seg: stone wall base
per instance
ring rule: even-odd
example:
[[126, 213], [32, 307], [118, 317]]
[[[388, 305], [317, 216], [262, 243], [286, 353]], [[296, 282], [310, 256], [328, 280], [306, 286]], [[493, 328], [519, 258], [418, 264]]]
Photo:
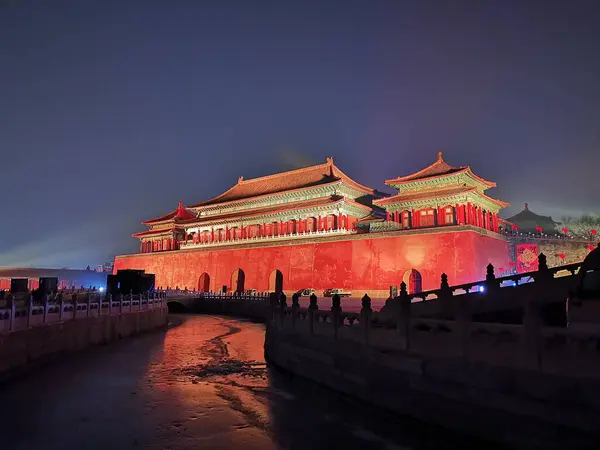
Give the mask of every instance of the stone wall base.
[[599, 382], [584, 378], [574, 380], [521, 370], [514, 370], [469, 363], [457, 359], [435, 360], [416, 356], [382, 353], [371, 347], [348, 341], [333, 341], [329, 338], [311, 337], [282, 332], [267, 324], [265, 355], [269, 363], [293, 374], [321, 384], [338, 392], [349, 395], [392, 412], [412, 417], [516, 448], [577, 449], [597, 448], [600, 438], [600, 403]]
[[116, 340], [140, 333], [166, 327], [168, 321], [167, 306], [150, 310], [118, 315], [95, 316], [40, 326], [0, 335], [0, 380], [5, 380], [17, 374], [31, 369], [48, 360], [60, 355], [85, 349], [98, 344], [106, 344]]

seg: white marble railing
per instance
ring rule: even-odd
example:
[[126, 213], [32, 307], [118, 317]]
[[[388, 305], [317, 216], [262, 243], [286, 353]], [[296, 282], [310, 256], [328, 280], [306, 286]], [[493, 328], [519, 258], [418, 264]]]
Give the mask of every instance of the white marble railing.
[[15, 302], [8, 306], [0, 308], [0, 333], [9, 333], [35, 327], [48, 325], [61, 322], [98, 316], [136, 313], [165, 306], [167, 297], [162, 293], [156, 293], [152, 295], [132, 295], [120, 296], [116, 301], [110, 297], [88, 295], [86, 299], [71, 299], [67, 302], [63, 299], [56, 302], [45, 300], [42, 305], [37, 305], [30, 301], [25, 305], [20, 306]]
[[293, 300], [290, 308], [286, 301], [272, 304], [271, 326], [278, 333], [299, 335], [300, 339], [319, 339], [322, 345], [332, 345], [338, 340], [355, 342], [389, 354], [408, 354], [437, 358], [460, 358], [476, 363], [483, 363], [495, 366], [518, 368], [554, 374], [600, 378], [600, 360], [598, 350], [600, 346], [600, 332], [586, 331], [575, 329], [544, 326], [531, 299], [523, 299], [524, 315], [522, 324], [481, 323], [472, 320], [467, 304], [460, 305], [453, 320], [446, 320], [411, 317], [411, 303], [406, 302], [393, 321], [381, 321], [381, 316], [371, 310], [369, 298], [365, 296], [361, 313], [345, 312], [340, 307], [319, 311], [315, 297], [314, 305], [308, 308], [302, 308]]
[[262, 236], [243, 238], [236, 238], [227, 240], [210, 242], [199, 242], [195, 243], [190, 241], [186, 243], [184, 241], [180, 242], [180, 249], [189, 248], [208, 247], [230, 245], [237, 245], [246, 243], [271, 242], [302, 239], [331, 236], [336, 235], [348, 235], [358, 233], [354, 230], [340, 229], [330, 229], [332, 230], [313, 231], [298, 233], [290, 233], [273, 236]]

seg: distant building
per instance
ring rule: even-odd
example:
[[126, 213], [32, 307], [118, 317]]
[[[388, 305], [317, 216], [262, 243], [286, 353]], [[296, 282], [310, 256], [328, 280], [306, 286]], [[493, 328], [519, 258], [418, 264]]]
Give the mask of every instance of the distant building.
[[106, 262], [108, 263], [101, 264], [96, 267], [96, 272], [100, 272], [109, 273], [109, 274], [113, 272], [113, 263], [111, 262]]
[[539, 215], [530, 210], [526, 202], [522, 211], [511, 217], [506, 219], [506, 221], [517, 226], [520, 233], [540, 233], [536, 227], [542, 227], [543, 233], [550, 234], [555, 234], [556, 232], [555, 227], [557, 223], [549, 216], [545, 216]]
[[29, 289], [37, 289], [39, 285], [39, 278], [44, 277], [56, 277], [59, 281], [59, 288], [82, 287], [90, 287], [94, 286], [99, 287], [106, 287], [107, 273], [101, 272], [73, 269], [26, 268], [12, 267], [0, 267], [0, 290], [10, 290], [11, 278], [25, 278], [29, 280]]

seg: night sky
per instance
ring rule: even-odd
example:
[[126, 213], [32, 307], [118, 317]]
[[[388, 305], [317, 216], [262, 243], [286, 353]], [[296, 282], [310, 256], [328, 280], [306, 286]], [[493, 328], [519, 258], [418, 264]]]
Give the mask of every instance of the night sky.
[[472, 165], [475, 173], [499, 184], [488, 194], [513, 203], [503, 216], [519, 211], [526, 200], [534, 211], [559, 217], [599, 211], [598, 178], [600, 155], [600, 2], [594, 1], [350, 1], [254, 1], [0, 0], [0, 144], [2, 167], [0, 198], [0, 265], [83, 267], [111, 260], [115, 254], [137, 251], [139, 243], [130, 234], [143, 229], [139, 222], [175, 209], [178, 199], [188, 204], [215, 196], [235, 183], [239, 175], [250, 178], [324, 161], [331, 154], [339, 167], [359, 182], [381, 189], [385, 179], [411, 173], [432, 162], [439, 150], [452, 165]]

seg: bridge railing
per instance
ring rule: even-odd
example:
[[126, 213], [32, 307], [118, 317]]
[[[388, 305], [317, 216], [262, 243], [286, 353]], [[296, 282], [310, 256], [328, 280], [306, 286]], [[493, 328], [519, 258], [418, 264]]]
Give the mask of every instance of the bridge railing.
[[[357, 349], [366, 348], [373, 352], [381, 352], [383, 357], [398, 354], [410, 354], [433, 358], [456, 358], [478, 363], [577, 376], [600, 376], [600, 331], [579, 331], [564, 327], [545, 326], [541, 311], [541, 307], [549, 292], [565, 301], [569, 293], [569, 283], [581, 265], [571, 265], [547, 270], [543, 267], [539, 272], [495, 279], [491, 269], [485, 281], [452, 287], [448, 286], [447, 277], [442, 277], [442, 288], [436, 291], [437, 297], [448, 306], [446, 319], [415, 317], [412, 310], [420, 304], [414, 302], [415, 297], [429, 298], [429, 293], [410, 295], [406, 292], [406, 286], [402, 284], [399, 296], [388, 300], [394, 307], [387, 315], [372, 312], [370, 296], [364, 295], [359, 313], [344, 312], [341, 297], [333, 296], [331, 310], [319, 310], [317, 295], [311, 295], [308, 308], [300, 308], [298, 295], [294, 295], [290, 307], [284, 294], [271, 299], [270, 325], [278, 333], [302, 335], [305, 339], [317, 339], [320, 345], [334, 345], [338, 348]], [[476, 303], [485, 297], [500, 296], [509, 295], [522, 307], [522, 321], [517, 324], [485, 323], [474, 321], [472, 312]], [[505, 279], [516, 281], [518, 277], [531, 277], [533, 281], [506, 288], [500, 286]], [[454, 288], [470, 292], [475, 285], [485, 286], [485, 290], [465, 295], [453, 295]], [[572, 275], [564, 277], [556, 276], [562, 271]], [[348, 347], [343, 346], [343, 342], [353, 343]]]
[[114, 298], [109, 294], [90, 293], [63, 295], [59, 293], [52, 295], [44, 295], [39, 303], [35, 302], [32, 294], [27, 298], [25, 304], [21, 304], [12, 297], [6, 298], [9, 304], [0, 309], [0, 333], [7, 333], [60, 322], [80, 319], [97, 316], [129, 314], [164, 307], [166, 303], [166, 297], [162, 291], [147, 295], [141, 294], [121, 294]]

